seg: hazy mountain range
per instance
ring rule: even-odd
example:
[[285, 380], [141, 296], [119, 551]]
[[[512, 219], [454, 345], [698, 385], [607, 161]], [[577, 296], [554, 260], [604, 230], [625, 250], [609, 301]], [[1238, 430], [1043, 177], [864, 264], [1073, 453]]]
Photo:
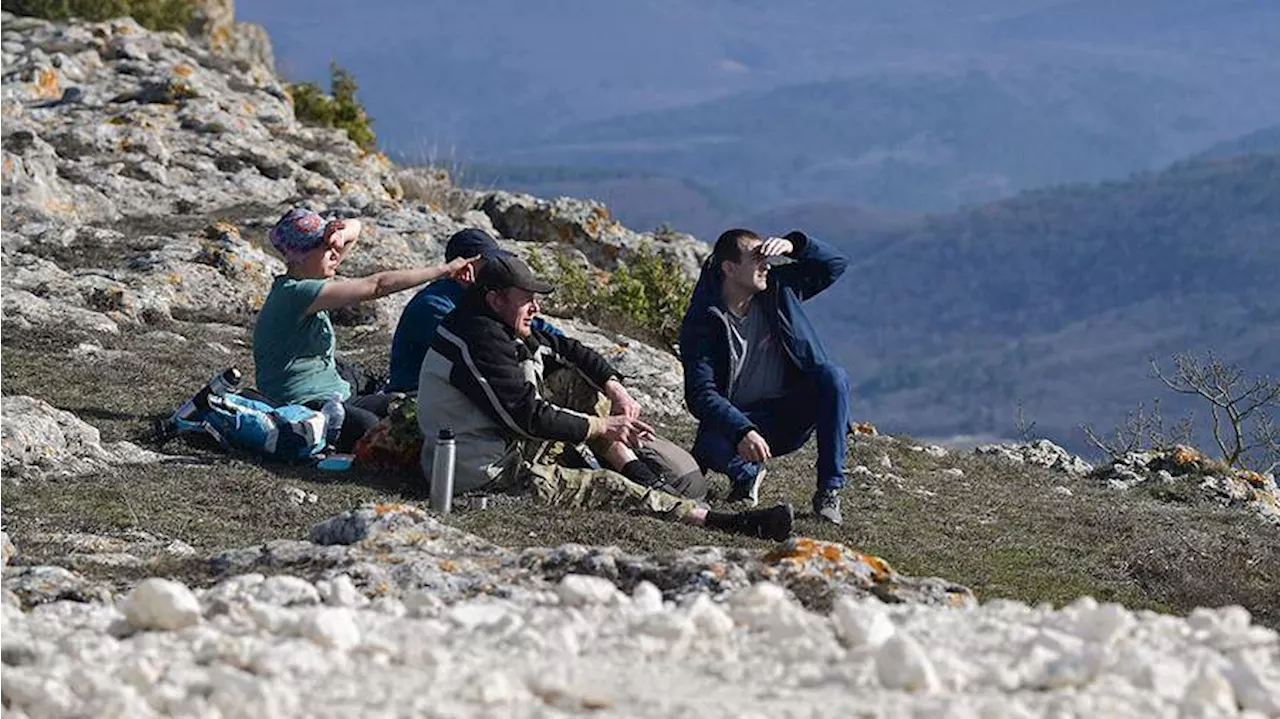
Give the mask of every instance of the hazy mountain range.
[[845, 280], [815, 303], [815, 315], [858, 384], [858, 413], [895, 429], [930, 436], [1010, 434], [1019, 401], [1040, 430], [1079, 449], [1078, 421], [1112, 424], [1137, 402], [1161, 391], [1147, 376], [1146, 357], [1213, 348], [1251, 373], [1280, 374], [1280, 307], [1274, 288], [1280, 264], [1280, 4], [1271, 0], [1015, 0], [761, 3], [741, 0], [519, 3], [508, 0], [444, 3], [275, 0], [237, 8], [241, 19], [264, 23], [274, 39], [280, 70], [294, 79], [324, 80], [330, 59], [354, 71], [383, 147], [397, 160], [451, 165], [465, 184], [603, 199], [627, 225], [644, 230], [664, 223], [709, 239], [726, 226], [749, 226], [771, 233], [800, 227], [842, 244], [855, 260]]
[[[542, 193], [563, 188], [612, 201], [619, 218], [644, 230], [661, 220], [702, 235], [784, 205], [818, 201], [902, 211], [939, 210], [998, 198], [1045, 184], [1112, 178], [1165, 164], [1280, 120], [1280, 4], [1269, 0], [976, 0], [959, 4], [933, 0], [767, 3], [734, 0], [522, 3], [503, 0], [447, 3], [272, 0], [238, 8], [241, 19], [262, 22], [271, 32], [282, 72], [298, 79], [322, 79], [331, 58], [354, 71], [384, 148], [400, 159], [486, 166], [463, 180]], [[592, 175], [571, 177], [580, 168], [611, 169], [620, 174], [598, 184]]]

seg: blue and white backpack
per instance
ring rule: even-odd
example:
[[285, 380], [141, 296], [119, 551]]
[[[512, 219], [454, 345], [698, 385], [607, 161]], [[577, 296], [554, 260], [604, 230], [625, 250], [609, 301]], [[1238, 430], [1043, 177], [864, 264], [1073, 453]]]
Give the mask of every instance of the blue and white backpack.
[[[237, 449], [285, 460], [307, 460], [323, 453], [328, 445], [329, 438], [336, 435], [342, 421], [341, 404], [336, 402], [337, 412], [322, 412], [297, 404], [275, 406], [227, 388], [216, 387], [214, 391], [207, 385], [169, 418], [157, 421], [155, 429], [161, 442], [178, 434], [191, 432], [209, 434], [225, 449]], [[335, 425], [332, 432], [328, 432], [330, 424]]]

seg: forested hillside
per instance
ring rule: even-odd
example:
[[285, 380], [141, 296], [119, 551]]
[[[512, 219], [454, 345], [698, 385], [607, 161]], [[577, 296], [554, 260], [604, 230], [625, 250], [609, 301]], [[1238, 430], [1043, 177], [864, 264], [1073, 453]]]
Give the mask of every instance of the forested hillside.
[[856, 240], [856, 255], [844, 280], [819, 301], [817, 316], [858, 383], [859, 413], [924, 434], [1011, 433], [1015, 404], [1021, 399], [1040, 430], [1079, 445], [1077, 422], [1112, 423], [1137, 401], [1159, 393], [1156, 383], [1145, 380], [1148, 356], [1166, 357], [1176, 351], [1213, 349], [1254, 373], [1280, 374], [1280, 300], [1275, 289], [1280, 265], [1280, 152], [1184, 162], [1157, 173], [1144, 173], [1121, 182], [1068, 186], [1025, 193], [1008, 200], [926, 219]]

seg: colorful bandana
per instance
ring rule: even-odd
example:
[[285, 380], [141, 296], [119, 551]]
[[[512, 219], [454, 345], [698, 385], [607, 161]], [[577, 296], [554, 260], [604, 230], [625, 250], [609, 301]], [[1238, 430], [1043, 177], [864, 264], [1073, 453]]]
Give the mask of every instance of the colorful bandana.
[[269, 232], [269, 237], [273, 245], [285, 258], [287, 263], [322, 245], [325, 240], [327, 221], [315, 212], [301, 208], [295, 208], [288, 211]]

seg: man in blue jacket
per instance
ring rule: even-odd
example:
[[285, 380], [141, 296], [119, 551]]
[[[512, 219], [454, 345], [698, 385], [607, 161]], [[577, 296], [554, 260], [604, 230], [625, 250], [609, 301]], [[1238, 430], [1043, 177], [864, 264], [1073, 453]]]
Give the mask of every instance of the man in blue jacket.
[[798, 450], [816, 430], [818, 443], [817, 488], [811, 503], [816, 517], [835, 524], [841, 524], [839, 491], [843, 486], [850, 393], [846, 371], [828, 357], [801, 304], [829, 287], [845, 271], [847, 260], [832, 247], [796, 231], [781, 238], [763, 239], [750, 230], [732, 229], [722, 233], [702, 271], [681, 326], [680, 343], [685, 379], [685, 398], [688, 409], [700, 423], [692, 454], [704, 467], [728, 475], [734, 487], [729, 500], [747, 500], [755, 506], [768, 459]]
[[[392, 340], [388, 381], [384, 392], [417, 393], [421, 365], [441, 321], [456, 308], [467, 289], [475, 280], [486, 260], [513, 254], [500, 248], [494, 239], [485, 231], [475, 228], [466, 228], [452, 235], [445, 246], [446, 263], [457, 257], [481, 257], [458, 278], [445, 278], [431, 283], [417, 293], [406, 306], [398, 323]], [[534, 329], [559, 335], [561, 331], [539, 317], [534, 319]]]

